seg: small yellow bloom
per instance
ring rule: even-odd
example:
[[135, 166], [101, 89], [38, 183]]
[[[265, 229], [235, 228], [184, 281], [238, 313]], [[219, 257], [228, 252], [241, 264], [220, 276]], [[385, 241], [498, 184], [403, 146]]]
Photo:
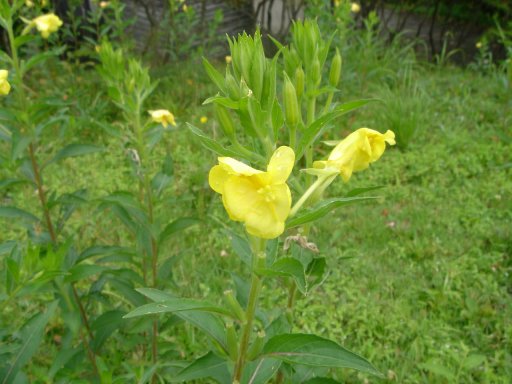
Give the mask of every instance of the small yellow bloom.
[[110, 2], [108, 1], [101, 1], [99, 4], [100, 8], [105, 8], [109, 6], [110, 4]]
[[212, 189], [221, 194], [224, 206], [231, 220], [243, 222], [248, 233], [259, 238], [269, 239], [276, 238], [284, 232], [285, 221], [291, 210], [291, 193], [286, 181], [290, 174], [294, 165], [295, 155], [290, 147], [282, 146], [275, 151], [267, 167], [266, 172], [255, 169], [230, 157], [218, 157], [219, 165], [214, 166], [209, 172], [209, 183]]
[[11, 87], [8, 81], [8, 72], [9, 71], [1, 69], [3, 70], [0, 70], [0, 95], [5, 95], [9, 94]]
[[202, 116], [200, 119], [200, 122], [203, 124], [207, 123], [208, 119], [206, 116]]
[[176, 126], [175, 118], [173, 114], [167, 110], [166, 110], [160, 109], [162, 110], [152, 110], [148, 111], [151, 116], [152, 120], [155, 122], [160, 123], [165, 127], [167, 127], [169, 123], [170, 124], [174, 126]]
[[28, 26], [28, 30], [35, 26], [40, 33], [43, 38], [47, 39], [51, 33], [56, 32], [63, 23], [61, 19], [53, 13], [49, 13], [38, 17], [32, 20]]
[[335, 7], [339, 7], [341, 3], [341, 0], [334, 0], [334, 5]]
[[354, 13], [359, 13], [361, 11], [361, 7], [358, 3], [352, 2], [351, 5], [351, 11]]
[[34, 6], [34, 2], [31, 0], [25, 0], [25, 5], [30, 8], [32, 8]]
[[377, 131], [366, 128], [361, 128], [352, 133], [339, 143], [332, 151], [327, 160], [314, 162], [313, 166], [316, 168], [327, 169], [334, 169], [338, 171], [346, 183], [349, 180], [353, 172], [357, 172], [368, 168], [370, 164], [378, 160], [384, 152], [386, 147], [386, 143], [393, 145], [395, 144], [395, 134], [389, 130], [383, 134]]
[[475, 45], [477, 49], [481, 49], [483, 45], [482, 42], [478, 41]]
[[230, 55], [226, 55], [228, 56], [225, 56], [225, 60], [226, 64], [230, 64], [232, 61], [232, 57]]
[[187, 12], [188, 10], [188, 6], [185, 4], [182, 6], [183, 12]]

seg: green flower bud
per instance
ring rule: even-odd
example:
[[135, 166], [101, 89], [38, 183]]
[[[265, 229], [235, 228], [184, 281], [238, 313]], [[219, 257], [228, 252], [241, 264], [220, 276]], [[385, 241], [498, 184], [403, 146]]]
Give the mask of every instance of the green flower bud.
[[338, 49], [336, 49], [336, 53], [332, 60], [329, 77], [329, 82], [331, 86], [336, 87], [337, 87], [338, 84], [340, 79], [341, 73], [342, 63], [342, 59]]
[[246, 321], [246, 317], [244, 309], [241, 306], [234, 296], [233, 291], [231, 290], [228, 290], [224, 291], [224, 296], [226, 300], [226, 302], [228, 306], [242, 323]]
[[303, 70], [301, 66], [298, 66], [295, 72], [295, 87], [298, 100], [299, 99], [301, 98], [304, 92], [305, 75]]
[[285, 113], [285, 120], [288, 126], [296, 126], [301, 118], [301, 114], [298, 102], [297, 95], [295, 88], [289, 78], [285, 72], [285, 83], [283, 89], [283, 97]]
[[263, 330], [259, 332], [258, 333], [256, 339], [254, 340], [247, 353], [247, 359], [250, 361], [255, 359], [258, 357], [262, 350], [264, 345], [266, 335], [264, 331]]
[[234, 137], [234, 133], [235, 131], [233, 121], [229, 112], [224, 106], [215, 103], [215, 112], [221, 128], [223, 132], [227, 137], [232, 138]]
[[229, 357], [230, 357], [232, 361], [235, 361], [238, 355], [238, 344], [237, 340], [238, 340], [237, 334], [234, 326], [232, 322], [228, 322], [226, 325], [226, 338], [228, 350]]

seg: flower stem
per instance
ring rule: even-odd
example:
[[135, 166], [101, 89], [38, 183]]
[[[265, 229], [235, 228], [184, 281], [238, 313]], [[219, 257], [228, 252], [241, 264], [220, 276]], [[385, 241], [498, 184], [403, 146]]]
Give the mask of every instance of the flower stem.
[[235, 367], [233, 378], [233, 382], [240, 382], [246, 361], [246, 356], [249, 345], [252, 328], [260, 290], [261, 288], [261, 280], [254, 271], [263, 264], [265, 260], [265, 251], [266, 241], [259, 239], [254, 239], [253, 262], [251, 285], [246, 313], [246, 321], [243, 328], [239, 349], [238, 358]]

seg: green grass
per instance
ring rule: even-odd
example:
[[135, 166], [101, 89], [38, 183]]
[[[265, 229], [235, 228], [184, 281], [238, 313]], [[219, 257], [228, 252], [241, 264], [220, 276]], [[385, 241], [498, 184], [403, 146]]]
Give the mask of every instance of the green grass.
[[[389, 149], [369, 170], [355, 174], [347, 186], [339, 178], [327, 193], [334, 195], [361, 186], [382, 185], [379, 201], [343, 208], [323, 219], [310, 236], [327, 258], [330, 272], [322, 285], [297, 302], [295, 331], [314, 332], [331, 338], [367, 358], [388, 377], [381, 381], [348, 370], [332, 372], [341, 382], [438, 383], [508, 383], [512, 374], [512, 258], [512, 177], [511, 92], [500, 73], [485, 75], [463, 69], [414, 63], [410, 72], [402, 71], [394, 58], [371, 55], [359, 59], [354, 50], [346, 52], [342, 97], [345, 101], [362, 96], [384, 98], [384, 103], [374, 103], [336, 123], [326, 139], [338, 139], [354, 129], [364, 126], [381, 130], [394, 129], [405, 108], [410, 115], [408, 123], [413, 132], [405, 147]], [[184, 121], [197, 123], [203, 114], [211, 118], [203, 127], [212, 136], [218, 135], [211, 109], [199, 105], [212, 91], [202, 73], [182, 66], [183, 72], [174, 69], [164, 77], [152, 102], [175, 111], [180, 124], [150, 156], [155, 171], [166, 151], [172, 153], [175, 169], [174, 184], [160, 208], [171, 219], [184, 215], [200, 215], [205, 223], [168, 242], [161, 259], [176, 258], [166, 277], [166, 288], [188, 297], [205, 297], [219, 302], [225, 289], [232, 287], [230, 271], [246, 272], [225, 236], [226, 227], [242, 233], [241, 225], [230, 223], [218, 197], [207, 186], [207, 172], [216, 159], [189, 136]], [[56, 151], [62, 142], [77, 140], [100, 143], [107, 148], [104, 154], [68, 160], [47, 170], [45, 182], [53, 191], [70, 192], [81, 187], [89, 190], [89, 201], [72, 218], [66, 232], [79, 249], [94, 244], [134, 244], [117, 220], [97, 207], [97, 199], [112, 191], [130, 189], [133, 181], [123, 141], [108, 135], [94, 124], [87, 124], [89, 116], [116, 126], [117, 115], [98, 84], [88, 84], [89, 72], [82, 72], [70, 94], [76, 98], [77, 127], [47, 132], [50, 153]], [[141, 339], [122, 327], [105, 346], [101, 356], [118, 379], [137, 371]], [[163, 325], [160, 346], [162, 360], [198, 356], [204, 349], [204, 338], [188, 325], [175, 326], [171, 320]], [[5, 340], [22, 322], [43, 308], [51, 298], [43, 291], [7, 305], [0, 316], [0, 336]], [[50, 382], [47, 371], [60, 347], [55, 338], [63, 328], [62, 319], [50, 323], [43, 346], [26, 371], [32, 382]], [[1, 193], [2, 204], [14, 203], [38, 214], [33, 189], [20, 186]], [[93, 319], [106, 309], [126, 307], [113, 288], [110, 297], [93, 300], [88, 308]], [[265, 289], [261, 305], [271, 308], [286, 301], [277, 284]], [[0, 242], [26, 237], [22, 228], [3, 220]], [[61, 372], [60, 383], [71, 377], [76, 382], [85, 382], [79, 371]], [[51, 76], [61, 85], [71, 80], [69, 74], [58, 77], [58, 65]], [[85, 293], [94, 277], [78, 285]], [[321, 147], [317, 156], [325, 156], [329, 148]], [[10, 171], [1, 169], [0, 178], [6, 177]], [[360, 66], [364, 66], [364, 77], [358, 76]], [[411, 95], [411, 86], [419, 91]]]

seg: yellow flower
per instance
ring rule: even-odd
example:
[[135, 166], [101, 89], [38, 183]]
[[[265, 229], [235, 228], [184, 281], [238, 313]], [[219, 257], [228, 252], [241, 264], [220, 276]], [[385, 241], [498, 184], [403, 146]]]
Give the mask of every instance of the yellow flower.
[[61, 19], [53, 13], [49, 13], [38, 17], [32, 20], [28, 27], [29, 29], [35, 26], [40, 33], [43, 38], [47, 39], [51, 33], [56, 32], [63, 23]]
[[341, 0], [334, 0], [334, 5], [335, 7], [339, 7], [341, 3]]
[[270, 239], [275, 238], [282, 234], [285, 227], [284, 223], [289, 214], [291, 207], [291, 193], [286, 181], [292, 170], [296, 156], [290, 147], [282, 146], [275, 151], [267, 167], [266, 172], [255, 169], [230, 157], [218, 157], [219, 165], [214, 166], [209, 172], [209, 183], [212, 189], [221, 194], [224, 206], [231, 220], [243, 222], [248, 233], [259, 238]]
[[160, 109], [162, 110], [152, 110], [148, 111], [151, 116], [151, 117], [154, 122], [161, 123], [165, 128], [169, 124], [176, 126], [175, 118], [173, 114], [167, 110], [166, 110]]
[[230, 55], [226, 55], [228, 56], [225, 56], [225, 60], [226, 64], [230, 64], [232, 61], [232, 57]]
[[351, 5], [351, 11], [354, 13], [359, 13], [361, 11], [361, 7], [358, 3], [352, 2]]
[[186, 12], [188, 11], [188, 7], [185, 3], [182, 7], [183, 12], [187, 13]]
[[475, 45], [477, 49], [481, 49], [483, 45], [482, 42], [478, 41]]
[[109, 6], [110, 4], [110, 2], [108, 1], [101, 1], [99, 4], [99, 5], [101, 8], [105, 8]]
[[32, 8], [34, 5], [33, 1], [31, 0], [25, 0], [25, 4], [27, 7]]
[[8, 81], [8, 72], [9, 71], [1, 69], [3, 70], [0, 70], [0, 95], [5, 95], [9, 94], [11, 87]]
[[327, 160], [314, 162], [314, 168], [329, 169], [334, 169], [338, 171], [346, 183], [349, 180], [353, 172], [357, 172], [368, 168], [370, 164], [378, 160], [385, 151], [386, 144], [395, 145], [395, 134], [389, 130], [386, 133], [382, 134], [377, 131], [366, 128], [360, 128], [338, 143], [329, 156]]
[[202, 116], [200, 119], [200, 122], [203, 124], [207, 123], [208, 119], [206, 116]]

